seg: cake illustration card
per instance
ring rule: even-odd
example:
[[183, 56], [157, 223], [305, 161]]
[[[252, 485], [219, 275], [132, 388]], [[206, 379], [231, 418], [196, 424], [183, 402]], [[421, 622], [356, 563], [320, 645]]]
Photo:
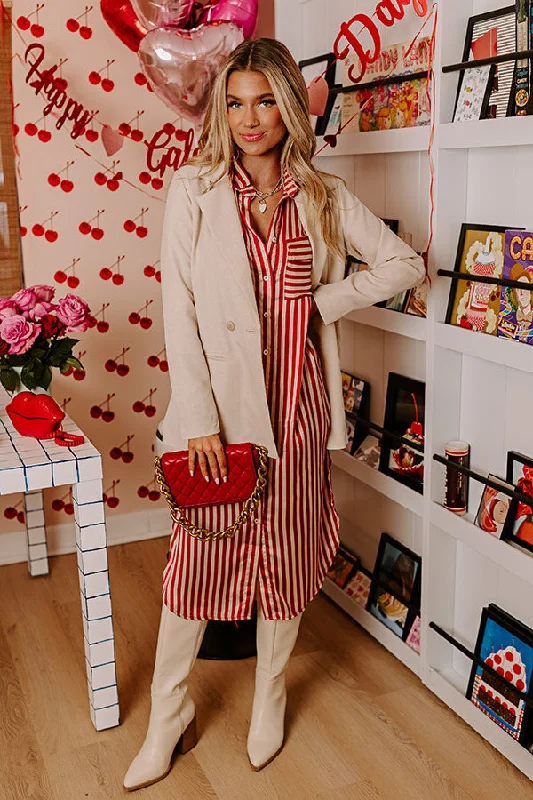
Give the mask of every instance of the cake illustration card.
[[507, 230], [505, 236], [503, 278], [521, 283], [524, 288], [517, 286], [502, 286], [498, 324], [498, 336], [516, 340], [528, 344], [533, 344], [533, 233], [520, 230]]
[[460, 233], [454, 271], [462, 275], [471, 276], [476, 280], [469, 281], [464, 279], [452, 280], [446, 318], [445, 322], [468, 330], [496, 335], [500, 310], [500, 301], [501, 289], [499, 285], [484, 283], [480, 279], [484, 277], [498, 278], [502, 277], [504, 266], [505, 227], [478, 225], [463, 223]]
[[492, 606], [483, 610], [476, 648], [476, 653], [483, 663], [483, 666], [473, 665], [467, 693], [467, 697], [485, 714], [516, 740], [523, 740], [527, 734], [527, 720], [529, 715], [523, 694], [527, 695], [530, 688], [533, 669], [533, 632], [518, 623], [514, 626], [507, 622], [509, 616]]
[[360, 568], [349, 580], [345, 588], [346, 594], [351, 597], [360, 605], [365, 609], [367, 605], [371, 586], [371, 576], [369, 575]]
[[[512, 500], [511, 496], [505, 492], [487, 485], [483, 492], [475, 521], [475, 524], [483, 530], [498, 538], [502, 536]], [[489, 478], [496, 483], [502, 486], [503, 489], [513, 490], [513, 486], [503, 481], [494, 475], [489, 474]]]
[[[513, 486], [524, 495], [524, 499], [513, 498], [502, 534], [502, 538], [509, 540], [533, 553], [533, 463], [533, 459], [515, 451], [509, 451], [507, 455], [507, 482]], [[527, 496], [532, 498], [531, 504], [526, 503]]]

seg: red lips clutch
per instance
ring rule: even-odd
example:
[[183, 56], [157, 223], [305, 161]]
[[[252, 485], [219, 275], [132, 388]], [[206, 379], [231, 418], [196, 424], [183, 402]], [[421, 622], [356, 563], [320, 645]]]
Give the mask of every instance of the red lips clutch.
[[83, 437], [77, 436], [63, 432], [61, 428], [61, 423], [65, 416], [65, 413], [51, 396], [44, 394], [38, 395], [28, 391], [24, 391], [14, 396], [6, 409], [15, 429], [19, 434], [40, 439], [50, 439], [55, 438], [56, 443], [68, 446], [80, 444], [84, 441]]

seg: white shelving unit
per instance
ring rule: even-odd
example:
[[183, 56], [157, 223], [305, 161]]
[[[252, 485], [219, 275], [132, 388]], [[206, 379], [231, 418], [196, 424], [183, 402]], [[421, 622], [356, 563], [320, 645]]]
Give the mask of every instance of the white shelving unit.
[[[533, 228], [533, 212], [529, 176], [533, 169], [533, 117], [451, 124], [459, 73], [442, 74], [441, 66], [461, 61], [468, 17], [506, 5], [502, 0], [446, 0], [440, 3], [435, 58], [434, 233], [429, 265], [432, 282], [427, 321], [372, 307], [352, 314], [342, 321], [341, 361], [343, 368], [370, 381], [372, 389], [372, 420], [382, 424], [388, 371], [395, 371], [426, 382], [426, 472], [423, 496], [341, 452], [333, 452], [335, 495], [343, 523], [342, 536], [345, 544], [360, 555], [366, 568], [373, 569], [380, 533], [386, 530], [422, 556], [421, 655], [415, 653], [329, 581], [323, 591], [418, 676], [444, 702], [533, 781], [533, 756], [464, 698], [472, 663], [428, 626], [432, 620], [473, 650], [484, 605], [494, 602], [533, 628], [533, 558], [525, 551], [492, 537], [473, 525], [482, 486], [471, 481], [468, 517], [460, 518], [443, 508], [444, 466], [433, 461], [432, 453], [443, 454], [446, 442], [459, 439], [470, 442], [472, 469], [505, 477], [506, 451], [516, 450], [533, 456], [533, 427], [529, 424], [533, 382], [533, 348], [444, 324], [450, 287], [450, 279], [437, 277], [438, 268], [452, 269], [462, 222]], [[340, 174], [377, 216], [400, 218], [400, 229], [414, 233], [413, 244], [419, 250], [426, 244], [429, 227], [429, 172], [427, 154], [430, 129], [340, 134], [336, 148], [323, 150], [318, 163], [322, 169]], [[299, 59], [330, 51], [341, 22], [357, 12], [373, 13], [374, 0], [339, 0], [334, 4], [277, 0], [277, 36], [287, 43]], [[384, 45], [411, 39], [420, 22], [409, 9], [403, 22], [385, 34]]]

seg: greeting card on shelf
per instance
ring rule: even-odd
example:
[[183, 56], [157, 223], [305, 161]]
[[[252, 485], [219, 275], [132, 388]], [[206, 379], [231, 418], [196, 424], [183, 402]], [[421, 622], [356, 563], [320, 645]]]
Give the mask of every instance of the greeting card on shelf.
[[498, 336], [517, 340], [527, 344], [533, 343], [533, 265], [533, 233], [520, 230], [507, 230], [505, 234], [505, 243], [503, 277], [524, 284], [524, 289], [507, 286], [502, 288], [498, 324]]

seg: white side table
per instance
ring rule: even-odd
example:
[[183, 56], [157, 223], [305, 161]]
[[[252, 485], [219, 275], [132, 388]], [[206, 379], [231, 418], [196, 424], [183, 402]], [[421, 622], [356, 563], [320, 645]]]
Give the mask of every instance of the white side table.
[[[101, 731], [119, 725], [119, 711], [115, 663], [114, 639], [107, 555], [107, 541], [103, 494], [101, 455], [87, 438], [81, 446], [71, 448], [58, 445], [52, 440], [39, 440], [18, 435], [3, 407], [10, 399], [2, 392], [0, 398], [0, 495], [24, 491], [25, 500], [29, 571], [31, 576], [45, 575], [49, 573], [42, 489], [67, 484], [72, 484], [78, 568], [81, 598], [86, 664], [91, 718], [97, 731]], [[67, 433], [85, 435], [67, 415], [61, 424]]]

